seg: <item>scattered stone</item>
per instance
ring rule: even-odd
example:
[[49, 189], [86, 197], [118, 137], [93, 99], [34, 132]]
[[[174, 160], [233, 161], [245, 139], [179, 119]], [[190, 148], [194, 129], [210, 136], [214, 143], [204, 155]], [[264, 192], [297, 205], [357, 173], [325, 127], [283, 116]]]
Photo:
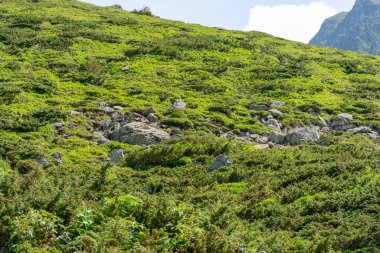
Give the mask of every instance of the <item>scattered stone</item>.
[[277, 109], [270, 109], [269, 111], [273, 117], [278, 117], [282, 115], [283, 113]]
[[269, 148], [269, 144], [257, 144], [259, 145], [255, 145], [253, 146], [257, 149], [265, 149]]
[[123, 10], [122, 6], [118, 4], [116, 4], [114, 5], [108, 6], [108, 8], [111, 8]]
[[98, 106], [100, 107], [104, 107], [107, 106], [107, 102], [104, 100], [102, 100], [98, 102]]
[[115, 110], [120, 110], [125, 109], [121, 106], [113, 106], [112, 108]]
[[318, 118], [320, 122], [320, 126], [323, 127], [327, 127], [328, 126], [325, 120], [320, 116], [318, 116]]
[[320, 138], [318, 131], [316, 129], [308, 128], [302, 128], [298, 129], [295, 129], [287, 135], [286, 140], [290, 145], [298, 145], [303, 144], [309, 142], [315, 142], [319, 140]]
[[335, 131], [345, 131], [356, 127], [356, 125], [352, 123], [353, 119], [353, 116], [350, 114], [346, 113], [342, 113], [333, 117], [333, 118], [331, 121], [331, 129]]
[[274, 119], [273, 115], [271, 114], [269, 114], [266, 118], [267, 120], [272, 119]]
[[283, 106], [285, 103], [284, 101], [278, 100], [271, 100], [270, 102], [272, 106], [279, 107]]
[[370, 129], [369, 128], [364, 126], [360, 126], [360, 127], [353, 128], [348, 130], [347, 132], [351, 134], [365, 133], [364, 134], [371, 132], [370, 131]]
[[96, 140], [97, 138], [97, 144], [100, 144], [98, 145], [103, 144], [108, 142], [111, 140], [109, 140], [100, 132], [93, 132], [93, 135], [94, 133]]
[[47, 159], [43, 158], [36, 158], [35, 161], [39, 164], [43, 166], [45, 166], [49, 165], [49, 163]]
[[81, 113], [77, 111], [71, 110], [70, 109], [69, 113], [74, 116], [76, 116], [81, 115]]
[[110, 128], [112, 123], [112, 120], [110, 118], [106, 118], [106, 119], [101, 120], [99, 123], [102, 130], [106, 130]]
[[130, 69], [129, 66], [125, 66], [120, 69], [123, 71], [128, 71]]
[[261, 111], [267, 111], [269, 108], [265, 105], [251, 104], [249, 107], [250, 110]]
[[103, 108], [103, 111], [108, 114], [111, 114], [115, 112], [115, 110], [113, 108], [109, 107], [108, 108], [107, 106]]
[[147, 119], [151, 122], [156, 123], [154, 122], [158, 122], [159, 119], [158, 118], [155, 114], [151, 113], [149, 113], [147, 117]]
[[364, 134], [367, 136], [371, 139], [373, 140], [377, 140], [379, 136], [379, 133], [375, 132], [372, 131], [372, 132]]
[[257, 142], [261, 144], [265, 144], [268, 143], [269, 140], [268, 137], [262, 137], [258, 139], [257, 138]]
[[68, 124], [68, 128], [71, 129], [75, 128], [77, 125], [75, 122], [71, 122]]
[[283, 144], [285, 142], [286, 136], [284, 134], [272, 131], [270, 134], [269, 139], [272, 142], [278, 144]]
[[121, 149], [115, 149], [111, 151], [110, 154], [111, 161], [115, 163], [121, 163], [119, 162], [123, 161], [124, 157], [124, 151]]
[[269, 119], [266, 123], [267, 126], [270, 127], [280, 129], [281, 127], [280, 123], [277, 123], [279, 122], [275, 119]]
[[123, 117], [123, 115], [121, 115], [121, 114], [117, 112], [113, 112], [111, 115], [111, 117], [115, 119]]
[[306, 111], [310, 114], [315, 116], [319, 116], [318, 115], [317, 111], [313, 108], [310, 108]]
[[218, 156], [217, 156], [214, 162], [211, 164], [210, 165], [208, 169], [208, 172], [211, 172], [217, 170], [222, 167], [229, 166], [233, 164], [233, 161], [227, 156], [222, 154]]
[[275, 146], [275, 144], [271, 142], [269, 142], [268, 145], [269, 148], [274, 148]]
[[62, 158], [62, 154], [60, 152], [56, 152], [52, 154], [52, 157], [56, 159], [61, 159]]
[[175, 100], [172, 106], [173, 109], [185, 109], [187, 105], [186, 102], [180, 99], [176, 99], [178, 100]]
[[111, 134], [111, 139], [114, 140], [126, 143], [133, 145], [150, 145], [155, 144], [161, 142], [170, 138], [170, 135], [166, 132], [162, 130], [152, 127], [145, 123], [141, 122], [133, 122], [121, 126], [121, 128]]
[[58, 130], [62, 130], [63, 126], [64, 128], [64, 123], [60, 122], [56, 122], [52, 124], [55, 129]]

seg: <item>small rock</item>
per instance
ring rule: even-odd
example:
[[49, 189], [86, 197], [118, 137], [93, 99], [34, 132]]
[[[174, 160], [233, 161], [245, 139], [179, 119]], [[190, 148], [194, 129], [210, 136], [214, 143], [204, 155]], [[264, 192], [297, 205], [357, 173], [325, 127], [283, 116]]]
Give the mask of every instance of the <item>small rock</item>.
[[270, 109], [269, 112], [270, 112], [272, 116], [277, 117], [281, 116], [283, 113], [277, 109]]
[[175, 100], [172, 106], [173, 109], [185, 109], [187, 105], [186, 102], [180, 99], [176, 99], [178, 100]]
[[265, 144], [268, 143], [269, 140], [268, 137], [262, 137], [258, 139], [257, 138], [257, 142], [261, 144]]
[[149, 113], [147, 117], [147, 118], [149, 121], [154, 123], [158, 121], [158, 117], [154, 114], [153, 113]]
[[112, 133], [111, 136], [112, 140], [120, 141], [121, 142], [128, 143], [132, 145], [150, 145], [158, 143], [168, 139], [170, 139], [170, 135], [166, 132], [162, 130], [152, 127], [145, 123], [141, 122], [134, 122], [122, 125], [120, 129]]
[[228, 156], [224, 155], [220, 154], [222, 155], [217, 156], [214, 162], [211, 164], [210, 165], [208, 169], [208, 172], [211, 172], [217, 170], [222, 167], [227, 166], [229, 166], [233, 164], [233, 162]]
[[271, 142], [269, 142], [268, 145], [269, 148], [274, 148], [275, 146], [275, 144]]
[[375, 132], [372, 131], [372, 132], [364, 134], [367, 136], [371, 139], [373, 140], [377, 140], [378, 136], [379, 138], [379, 133]]
[[250, 110], [261, 111], [267, 111], [269, 108], [265, 105], [251, 104], [249, 107]]
[[108, 142], [111, 140], [109, 140], [100, 132], [93, 132], [93, 134], [94, 134], [98, 144], [103, 144]]
[[77, 125], [75, 122], [71, 122], [68, 124], [68, 128], [71, 129], [75, 128]]
[[115, 163], [119, 163], [119, 162], [123, 161], [124, 157], [124, 151], [121, 149], [115, 149], [110, 152], [110, 155], [111, 161]]
[[56, 122], [52, 124], [53, 126], [56, 130], [60, 130], [64, 127], [64, 123], [58, 122]]
[[52, 157], [56, 159], [61, 159], [62, 158], [62, 154], [60, 152], [56, 152], [52, 154]]
[[129, 66], [125, 66], [120, 69], [123, 71], [128, 71], [130, 69]]
[[365, 134], [370, 132], [370, 129], [369, 128], [364, 126], [360, 126], [360, 127], [353, 128], [348, 130], [347, 133], [354, 134], [363, 133]]
[[321, 138], [320, 137], [317, 130], [310, 128], [302, 128], [298, 129], [295, 129], [287, 135], [286, 140], [290, 145], [298, 145], [303, 144], [309, 142], [315, 142], [319, 140]]
[[333, 117], [333, 118], [331, 121], [331, 129], [335, 131], [343, 131], [357, 127], [356, 126], [356, 125], [352, 123], [353, 119], [353, 116], [350, 114], [346, 113], [342, 113]]
[[253, 146], [257, 149], [265, 149], [269, 148], [269, 144], [257, 144], [259, 145], [255, 145]]
[[49, 161], [48, 163], [47, 159], [43, 158], [36, 158], [35, 161], [39, 164], [43, 166], [49, 165]]
[[125, 109], [121, 106], [113, 106], [112, 108], [115, 110], [122, 110]]
[[326, 139], [320, 139], [318, 142], [319, 145], [324, 146], [330, 146], [331, 145], [330, 141], [329, 141]]
[[99, 123], [101, 127], [102, 130], [106, 130], [109, 129], [112, 123], [112, 120], [110, 118], [106, 118], [106, 119], [101, 120]]
[[124, 116], [122, 115], [121, 114], [117, 112], [113, 112], [111, 115], [111, 117], [115, 119], [120, 118], [122, 118]]
[[71, 110], [70, 109], [69, 113], [74, 116], [76, 116], [81, 115], [81, 113], [77, 111]]
[[283, 144], [285, 142], [286, 136], [284, 134], [272, 131], [270, 134], [269, 140], [274, 143], [279, 144]]
[[108, 114], [111, 114], [115, 112], [115, 110], [113, 108], [109, 107], [108, 108], [107, 106], [103, 108], [103, 111]]
[[313, 108], [310, 108], [306, 111], [310, 114], [315, 116], [319, 116], [318, 115], [317, 111]]
[[102, 100], [98, 102], [98, 106], [100, 107], [104, 107], [107, 106], [107, 102], [104, 100]]
[[278, 100], [271, 100], [270, 102], [272, 106], [279, 107], [283, 106], [285, 103], [284, 101]]
[[122, 6], [118, 4], [116, 4], [114, 5], [108, 6], [108, 8], [111, 8], [123, 10]]
[[273, 119], [269, 119], [266, 123], [267, 126], [270, 127], [280, 129], [281, 127], [281, 126], [278, 122], [277, 120]]

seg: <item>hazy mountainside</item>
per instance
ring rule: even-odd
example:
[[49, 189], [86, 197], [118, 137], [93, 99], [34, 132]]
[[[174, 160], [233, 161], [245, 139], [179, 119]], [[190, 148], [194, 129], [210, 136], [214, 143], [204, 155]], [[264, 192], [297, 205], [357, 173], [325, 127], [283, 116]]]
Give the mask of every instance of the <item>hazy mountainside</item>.
[[326, 20], [317, 34], [310, 42], [309, 44], [326, 46], [355, 51], [362, 53], [374, 54], [375, 55], [380, 55], [380, 1], [376, 0], [357, 0], [352, 10], [347, 13], [340, 13]]
[[379, 133], [380, 123], [380, 61], [378, 57], [290, 42], [255, 32], [246, 33], [191, 25], [128, 12], [114, 8], [103, 8], [70, 0], [0, 0], [0, 252], [240, 252], [380, 252], [380, 169]]

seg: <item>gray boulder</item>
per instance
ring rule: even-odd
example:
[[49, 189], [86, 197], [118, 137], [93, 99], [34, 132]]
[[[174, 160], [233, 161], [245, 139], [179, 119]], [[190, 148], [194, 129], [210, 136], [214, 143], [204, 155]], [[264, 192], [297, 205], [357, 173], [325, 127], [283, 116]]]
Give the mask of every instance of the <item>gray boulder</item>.
[[116, 106], [118, 105], [111, 107], [115, 110], [121, 110], [124, 108], [121, 106]]
[[298, 145], [303, 144], [309, 142], [315, 142], [319, 140], [320, 138], [318, 131], [316, 129], [308, 128], [298, 128], [300, 129], [295, 129], [293, 130], [287, 135], [286, 140], [290, 145]]
[[111, 114], [115, 112], [115, 110], [113, 108], [109, 107], [108, 108], [107, 106], [103, 108], [103, 111], [108, 114]]
[[152, 127], [145, 123], [141, 122], [133, 122], [121, 126], [121, 128], [111, 134], [111, 139], [114, 140], [126, 143], [133, 145], [150, 145], [155, 144], [161, 142], [170, 138], [170, 135], [166, 132], [162, 130]]
[[126, 65], [127, 66], [122, 67], [121, 70], [126, 71], [127, 71], [131, 68], [130, 67]]
[[278, 117], [282, 115], [283, 113], [277, 109], [270, 109], [269, 111], [273, 117]]
[[275, 119], [268, 119], [268, 121], [266, 123], [267, 126], [270, 127], [280, 129], [281, 127], [280, 123]]
[[370, 129], [369, 128], [364, 126], [360, 126], [360, 127], [353, 128], [348, 130], [347, 132], [351, 134], [365, 133], [364, 134], [371, 132], [370, 131]]
[[265, 105], [251, 104], [249, 107], [250, 110], [261, 111], [267, 111], [269, 108]]
[[112, 162], [114, 163], [118, 163], [122, 161], [123, 161], [124, 157], [124, 151], [121, 149], [115, 149], [110, 152], [110, 157]]
[[147, 117], [147, 118], [150, 122], [154, 122], [153, 123], [158, 121], [158, 117], [154, 114], [153, 113], [149, 113]]
[[97, 144], [103, 144], [108, 142], [111, 140], [109, 140], [100, 132], [93, 132], [94, 135], [96, 140]]
[[222, 154], [218, 156], [217, 156], [214, 162], [211, 164], [210, 165], [208, 169], [208, 172], [211, 172], [217, 170], [222, 167], [229, 166], [233, 164], [233, 161], [227, 156]]
[[331, 129], [335, 131], [345, 131], [356, 127], [356, 125], [351, 122], [354, 120], [352, 115], [347, 113], [343, 113], [333, 117], [333, 118], [331, 121]]
[[253, 146], [257, 149], [265, 149], [269, 148], [269, 144], [258, 144]]
[[278, 100], [271, 100], [270, 102], [272, 106], [279, 107], [283, 106], [285, 103], [284, 101]]
[[98, 106], [100, 107], [104, 107], [107, 106], [107, 102], [105, 100], [101, 100], [98, 102]]
[[179, 109], [177, 110], [184, 109], [185, 109], [187, 105], [186, 102], [180, 99], [176, 99], [178, 100], [175, 100], [172, 106], [173, 109]]
[[47, 159], [43, 158], [36, 158], [35, 161], [39, 164], [43, 166], [45, 166], [49, 165], [49, 163]]
[[108, 6], [108, 8], [111, 8], [123, 10], [122, 6], [118, 4], [116, 4], [114, 5]]
[[276, 144], [283, 144], [285, 142], [286, 136], [284, 134], [272, 131], [270, 134], [269, 139], [272, 142]]

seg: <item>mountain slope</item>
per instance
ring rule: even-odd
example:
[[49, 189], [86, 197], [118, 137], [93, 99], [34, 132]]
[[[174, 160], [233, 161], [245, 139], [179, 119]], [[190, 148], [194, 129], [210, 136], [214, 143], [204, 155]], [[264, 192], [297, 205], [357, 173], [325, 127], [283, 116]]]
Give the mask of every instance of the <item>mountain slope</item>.
[[376, 55], [380, 55], [380, 2], [373, 0], [357, 0], [352, 10], [348, 14], [343, 13], [337, 14], [337, 15], [326, 20], [318, 33], [310, 42], [310, 44], [334, 47], [349, 50]]
[[112, 8], [102, 8], [76, 1], [40, 0], [0, 0], [0, 252], [258, 252], [375, 252], [379, 251], [380, 179], [380, 157], [378, 133], [380, 126], [380, 61], [378, 57], [290, 42], [255, 32], [228, 31], [169, 21]]

